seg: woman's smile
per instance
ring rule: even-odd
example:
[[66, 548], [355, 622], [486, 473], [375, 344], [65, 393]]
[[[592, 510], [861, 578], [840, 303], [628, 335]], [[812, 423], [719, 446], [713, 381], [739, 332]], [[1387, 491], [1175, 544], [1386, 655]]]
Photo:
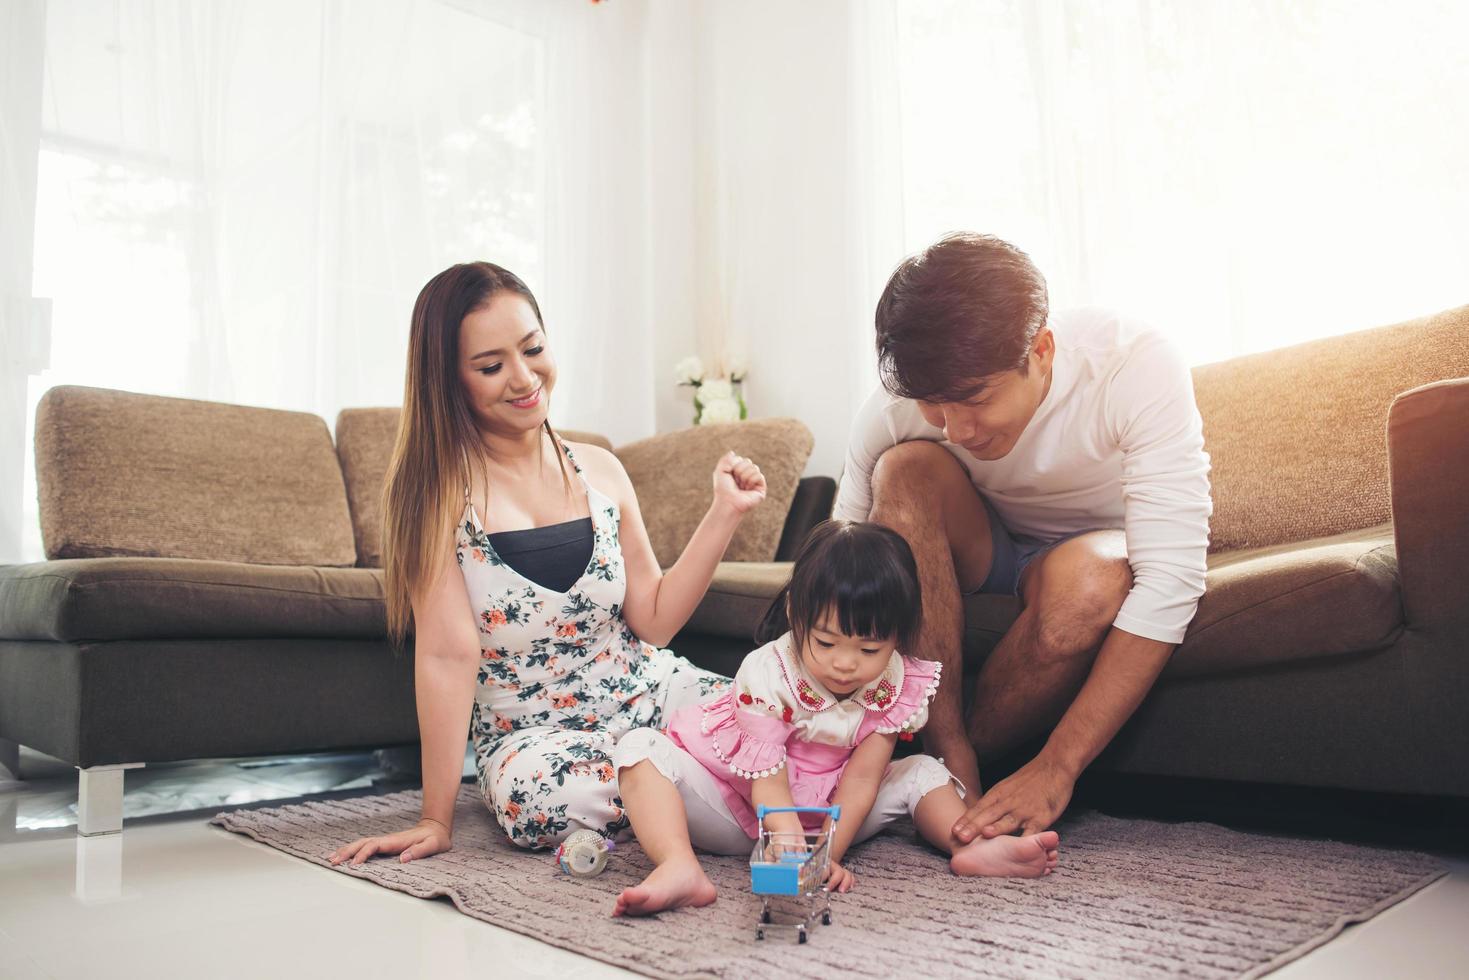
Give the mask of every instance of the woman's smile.
[[532, 393], [519, 399], [514, 399], [509, 402], [513, 407], [520, 409], [527, 409], [536, 407], [539, 404], [542, 391], [542, 387], [537, 387]]

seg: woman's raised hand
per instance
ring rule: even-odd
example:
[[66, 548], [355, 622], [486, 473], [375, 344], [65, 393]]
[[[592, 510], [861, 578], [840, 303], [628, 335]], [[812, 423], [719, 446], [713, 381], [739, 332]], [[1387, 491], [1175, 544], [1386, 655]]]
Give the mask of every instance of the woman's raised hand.
[[727, 503], [738, 515], [744, 515], [766, 498], [766, 481], [758, 466], [750, 459], [729, 451], [717, 462], [713, 475], [714, 503]]
[[329, 855], [330, 864], [336, 865], [346, 862], [357, 867], [376, 854], [398, 854], [402, 863], [449, 850], [452, 845], [450, 831], [442, 824], [426, 817], [411, 829], [384, 836], [361, 838], [341, 848]]

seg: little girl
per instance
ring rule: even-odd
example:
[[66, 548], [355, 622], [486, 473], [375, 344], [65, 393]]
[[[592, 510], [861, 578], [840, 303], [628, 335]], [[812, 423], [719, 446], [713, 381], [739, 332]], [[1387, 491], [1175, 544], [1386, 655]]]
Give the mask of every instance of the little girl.
[[[856, 880], [841, 862], [848, 848], [908, 814], [927, 841], [950, 854], [955, 874], [1040, 877], [1056, 867], [1059, 836], [1054, 832], [959, 842], [949, 831], [965, 810], [964, 789], [939, 761], [923, 754], [892, 761], [893, 746], [924, 726], [942, 665], [901, 654], [917, 635], [921, 606], [917, 567], [906, 541], [891, 529], [871, 523], [828, 521], [812, 531], [796, 559], [790, 583], [771, 606], [755, 638], [764, 644], [746, 657], [728, 692], [673, 713], [665, 733], [642, 727], [624, 734], [612, 754], [624, 807], [639, 841], [657, 866], [641, 884], [621, 892], [612, 915], [640, 915], [678, 906], [710, 904], [716, 889], [698, 864], [692, 848], [719, 854], [750, 854], [758, 829], [754, 806], [841, 806], [842, 814], [830, 843], [830, 890], [848, 892]], [[820, 830], [822, 817], [786, 813], [767, 816], [766, 828], [781, 834]]]

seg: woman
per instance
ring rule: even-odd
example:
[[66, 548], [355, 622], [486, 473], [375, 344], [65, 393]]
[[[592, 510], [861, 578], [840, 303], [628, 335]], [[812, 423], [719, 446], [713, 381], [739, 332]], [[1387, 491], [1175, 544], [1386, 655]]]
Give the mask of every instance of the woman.
[[403, 863], [449, 849], [466, 732], [473, 733], [479, 790], [512, 841], [527, 848], [551, 847], [577, 828], [615, 836], [627, 828], [609, 757], [619, 736], [637, 727], [663, 727], [669, 714], [728, 683], [661, 648], [688, 621], [743, 515], [765, 498], [765, 481], [755, 463], [729, 452], [715, 465], [713, 503], [675, 566], [662, 573], [652, 550], [630, 481], [615, 456], [595, 446], [561, 442], [546, 417], [558, 376], [536, 300], [518, 276], [488, 262], [453, 266], [432, 279], [419, 294], [412, 316], [404, 406], [384, 494], [384, 567], [389, 636], [398, 646], [413, 631], [424, 788], [422, 818], [413, 828], [352, 842], [329, 857], [359, 865], [374, 854], [399, 854]]

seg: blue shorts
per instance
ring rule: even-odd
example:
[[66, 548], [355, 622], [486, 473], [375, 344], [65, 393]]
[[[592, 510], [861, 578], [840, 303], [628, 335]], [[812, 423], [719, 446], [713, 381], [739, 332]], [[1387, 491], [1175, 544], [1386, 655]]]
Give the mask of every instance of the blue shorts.
[[1096, 529], [1071, 532], [1054, 539], [1046, 540], [1012, 534], [1002, 521], [990, 501], [980, 492], [990, 523], [993, 555], [989, 574], [979, 588], [967, 594], [984, 594], [1017, 595], [1021, 579], [1025, 570], [1033, 560], [1063, 542]]

